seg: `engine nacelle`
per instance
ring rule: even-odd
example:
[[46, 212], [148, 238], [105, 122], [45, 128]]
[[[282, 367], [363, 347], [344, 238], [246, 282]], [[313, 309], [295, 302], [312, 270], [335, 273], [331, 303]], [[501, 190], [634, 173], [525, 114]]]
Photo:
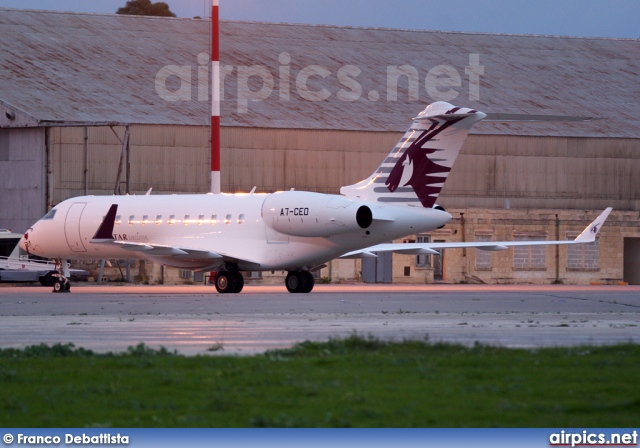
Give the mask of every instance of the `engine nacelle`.
[[268, 195], [263, 205], [262, 215], [266, 225], [279, 232], [290, 236], [311, 237], [325, 237], [361, 229], [366, 229], [373, 223], [372, 210], [368, 206], [342, 196], [308, 192], [286, 191]]

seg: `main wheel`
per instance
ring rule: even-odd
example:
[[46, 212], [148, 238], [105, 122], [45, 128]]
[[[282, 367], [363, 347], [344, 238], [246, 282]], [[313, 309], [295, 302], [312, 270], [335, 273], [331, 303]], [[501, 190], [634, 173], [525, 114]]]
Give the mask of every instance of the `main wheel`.
[[297, 271], [290, 271], [287, 276], [285, 280], [285, 284], [287, 289], [290, 293], [301, 293], [306, 292], [308, 285], [307, 279], [303, 272]]
[[305, 279], [306, 283], [306, 286], [302, 292], [305, 293], [310, 293], [312, 290], [314, 286], [314, 280], [313, 275], [311, 272], [307, 271], [302, 271], [301, 273]]
[[215, 286], [217, 291], [222, 294], [234, 292], [237, 286], [237, 277], [228, 271], [222, 271], [218, 273], [215, 282]]
[[244, 284], [244, 278], [242, 274], [237, 271], [233, 271], [229, 273], [234, 277], [235, 281], [235, 286], [231, 293], [239, 293], [242, 291]]

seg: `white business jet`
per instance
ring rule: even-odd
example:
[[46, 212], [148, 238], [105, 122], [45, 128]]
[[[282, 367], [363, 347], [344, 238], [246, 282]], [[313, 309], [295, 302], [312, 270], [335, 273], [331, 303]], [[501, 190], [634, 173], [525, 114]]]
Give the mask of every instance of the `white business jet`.
[[[368, 178], [354, 185], [342, 187], [340, 196], [300, 191], [283, 191], [270, 194], [223, 194], [112, 196], [87, 196], [71, 198], [58, 204], [23, 235], [20, 246], [29, 253], [54, 259], [66, 267], [66, 259], [125, 259], [138, 258], [181, 269], [217, 272], [215, 286], [219, 293], [239, 293], [245, 285], [240, 271], [288, 271], [285, 283], [289, 293], [309, 293], [315, 285], [312, 273], [334, 258], [376, 257], [374, 252], [390, 251], [408, 254], [435, 254], [437, 249], [471, 247], [487, 250], [500, 250], [519, 245], [592, 243], [611, 209], [607, 209], [574, 240], [560, 241], [381, 244], [387, 241], [440, 228], [452, 219], [451, 215], [435, 204], [437, 198], [472, 125], [486, 117], [485, 113], [436, 101], [414, 118], [410, 127], [376, 171]], [[63, 274], [58, 285], [53, 290], [69, 289]]]

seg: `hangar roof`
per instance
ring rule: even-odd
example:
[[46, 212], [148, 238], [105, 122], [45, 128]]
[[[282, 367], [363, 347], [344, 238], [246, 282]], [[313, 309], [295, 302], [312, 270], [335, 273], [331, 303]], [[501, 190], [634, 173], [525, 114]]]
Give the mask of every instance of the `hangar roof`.
[[[594, 116], [602, 119], [584, 123], [483, 123], [474, 128], [474, 133], [491, 134], [591, 136], [640, 138], [640, 121], [635, 109], [640, 93], [640, 40], [446, 32], [224, 21], [221, 25], [221, 64], [231, 72], [224, 77], [223, 126], [388, 131], [404, 131], [412, 118], [428, 103], [440, 99], [487, 112]], [[197, 55], [210, 52], [209, 20], [0, 9], [0, 77], [0, 103], [28, 116], [42, 124], [126, 122], [130, 123], [204, 125], [210, 121], [206, 56]], [[241, 98], [265, 98], [247, 103], [245, 112]], [[411, 90], [417, 83], [418, 97]]]

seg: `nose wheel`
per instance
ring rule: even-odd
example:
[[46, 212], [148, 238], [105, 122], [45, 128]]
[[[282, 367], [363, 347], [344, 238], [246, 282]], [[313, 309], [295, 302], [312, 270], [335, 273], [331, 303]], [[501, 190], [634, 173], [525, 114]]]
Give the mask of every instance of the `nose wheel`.
[[54, 259], [55, 266], [55, 270], [48, 273], [45, 277], [47, 280], [47, 284], [53, 286], [53, 291], [51, 292], [57, 293], [70, 292], [71, 283], [70, 283], [69, 279], [65, 276], [63, 266], [66, 265], [66, 259], [64, 262], [59, 259]]
[[314, 279], [312, 274], [308, 271], [289, 271], [287, 276], [285, 280], [285, 285], [287, 289], [291, 293], [307, 293], [311, 292], [314, 286]]
[[57, 275], [61, 278], [58, 278], [53, 285], [53, 292], [56, 293], [66, 292], [70, 292], [70, 281], [65, 277], [60, 274]]

